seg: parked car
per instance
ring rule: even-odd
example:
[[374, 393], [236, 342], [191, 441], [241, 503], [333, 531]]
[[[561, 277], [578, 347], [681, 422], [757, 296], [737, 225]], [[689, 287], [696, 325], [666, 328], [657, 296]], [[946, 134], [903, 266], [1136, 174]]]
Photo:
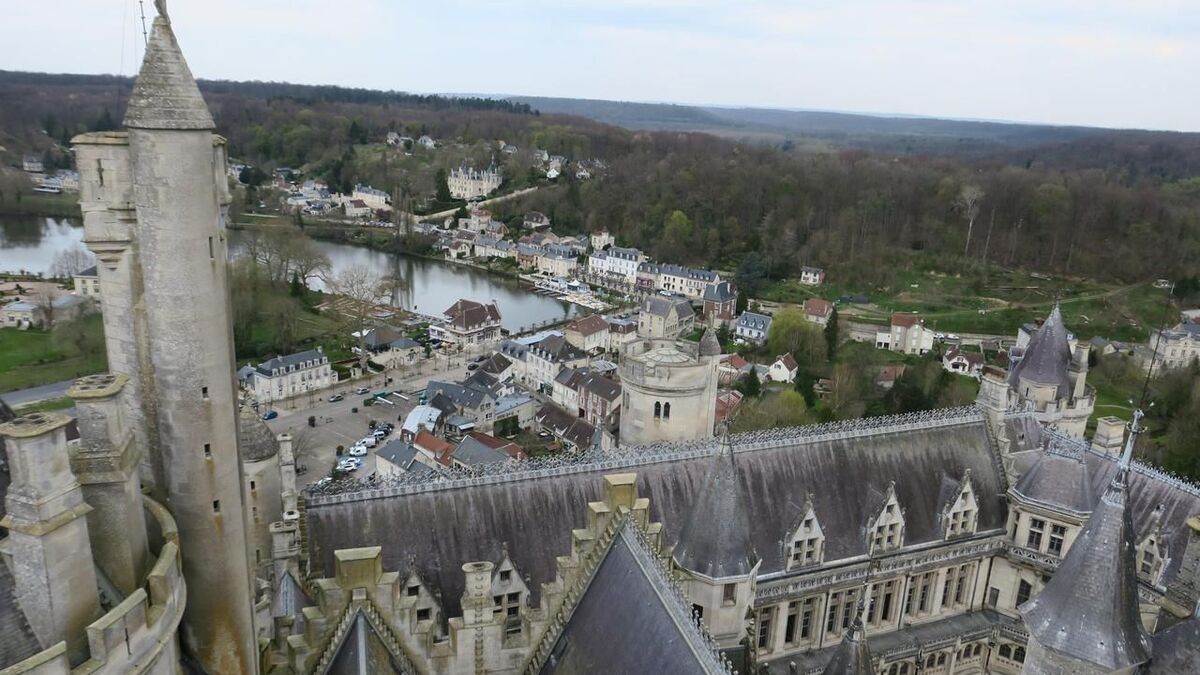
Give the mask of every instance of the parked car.
[[377, 428], [372, 433], [373, 437], [378, 440], [385, 437], [391, 433], [390, 429], [381, 428]]
[[368, 453], [366, 446], [360, 445], [354, 445], [350, 450], [349, 454], [353, 457], [359, 457], [367, 455]]
[[270, 410], [261, 416], [264, 421], [268, 421], [278, 417], [278, 412], [274, 410]]
[[472, 359], [472, 362], [477, 363], [481, 363], [487, 359], [488, 357], [485, 355], [481, 355]]
[[943, 340], [947, 337], [944, 333], [938, 332], [934, 334], [934, 338], [939, 341]]
[[470, 363], [467, 367], [468, 372], [469, 371], [473, 371], [479, 368], [479, 364], [477, 363]]
[[377, 440], [375, 436], [371, 435], [365, 437], [358, 442], [368, 448], [372, 448], [376, 446]]
[[369, 388], [363, 387], [359, 387], [354, 390], [355, 395], [364, 395], [370, 392]]
[[335, 394], [329, 398], [329, 402], [339, 402], [345, 399], [343, 394]]
[[947, 334], [946, 338], [949, 340], [959, 340], [960, 338], [961, 337], [956, 334], [950, 333], [951, 334]]

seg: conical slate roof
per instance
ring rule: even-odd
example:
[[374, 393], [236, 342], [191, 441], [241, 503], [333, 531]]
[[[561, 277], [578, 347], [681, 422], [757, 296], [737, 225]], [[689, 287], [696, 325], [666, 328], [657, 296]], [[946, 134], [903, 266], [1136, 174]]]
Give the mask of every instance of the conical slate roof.
[[1071, 352], [1068, 339], [1068, 332], [1064, 324], [1059, 306], [1056, 304], [1047, 320], [1031, 338], [1022, 358], [1012, 369], [1009, 376], [1009, 384], [1017, 387], [1022, 379], [1038, 384], [1058, 386], [1056, 398], [1061, 399], [1067, 397], [1071, 391], [1068, 369], [1071, 359]]
[[1046, 649], [1098, 667], [1103, 673], [1124, 670], [1147, 661], [1150, 655], [1150, 645], [1139, 618], [1134, 541], [1130, 511], [1126, 508], [1129, 459], [1135, 432], [1130, 435], [1120, 467], [1060, 566], [1044, 589], [1020, 609], [1030, 634]]
[[752, 543], [747, 499], [740, 482], [731, 444], [727, 432], [722, 437], [718, 453], [712, 460], [702, 489], [675, 546], [673, 557], [676, 563], [686, 570], [715, 579], [749, 575], [759, 560]]
[[239, 412], [238, 429], [238, 445], [241, 458], [245, 461], [259, 461], [274, 456], [278, 451], [278, 443], [274, 435], [266, 424], [254, 410], [247, 406]]
[[704, 333], [700, 341], [698, 352], [700, 356], [715, 356], [721, 354], [721, 346], [715, 332], [710, 326]]
[[862, 618], [864, 604], [863, 599], [866, 589], [862, 591], [858, 604], [855, 619], [848, 632], [823, 671], [821, 675], [873, 675], [874, 671], [864, 629]]
[[160, 15], [154, 21], [142, 64], [130, 97], [123, 125], [129, 128], [181, 130], [210, 130], [216, 127], [183, 56], [169, 21]]

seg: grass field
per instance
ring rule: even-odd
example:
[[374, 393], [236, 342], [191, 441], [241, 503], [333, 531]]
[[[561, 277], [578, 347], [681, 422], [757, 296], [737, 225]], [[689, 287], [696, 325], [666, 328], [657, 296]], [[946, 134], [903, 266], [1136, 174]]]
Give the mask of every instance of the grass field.
[[1165, 312], [1164, 292], [1147, 283], [1126, 285], [1104, 284], [1088, 280], [1034, 276], [1027, 272], [993, 268], [986, 282], [977, 276], [941, 274], [929, 271], [907, 270], [897, 273], [897, 281], [886, 287], [864, 288], [839, 285], [835, 279], [820, 287], [805, 286], [793, 279], [775, 281], [758, 294], [764, 299], [778, 302], [801, 303], [812, 296], [833, 300], [848, 294], [866, 295], [871, 303], [866, 305], [841, 305], [839, 311], [842, 317], [868, 323], [887, 324], [892, 312], [919, 312], [931, 329], [946, 332], [978, 333], [1014, 335], [1021, 324], [1047, 315], [1056, 301], [1061, 304], [1068, 327], [1084, 339], [1097, 335], [1116, 340], [1143, 341], [1162, 320]]
[[22, 331], [15, 329], [0, 329], [0, 393], [51, 383], [104, 371], [107, 367], [106, 356], [102, 350], [92, 357], [82, 356], [70, 348], [56, 344], [50, 332], [35, 330]]

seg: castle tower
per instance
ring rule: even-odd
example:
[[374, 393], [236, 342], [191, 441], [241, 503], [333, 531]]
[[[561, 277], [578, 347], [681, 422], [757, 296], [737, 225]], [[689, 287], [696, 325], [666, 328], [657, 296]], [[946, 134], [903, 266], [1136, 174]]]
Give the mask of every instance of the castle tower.
[[1131, 515], [1127, 507], [1127, 480], [1132, 452], [1142, 415], [1140, 410], [1135, 412], [1130, 434], [1114, 477], [1058, 569], [1042, 591], [1019, 609], [1029, 632], [1028, 653], [1023, 671], [1029, 675], [1124, 675], [1136, 672], [1150, 657], [1150, 643], [1140, 620], [1135, 563], [1135, 547]]
[[151, 455], [155, 489], [177, 521], [188, 594], [182, 634], [184, 643], [209, 673], [257, 673], [252, 591], [237, 439], [233, 347], [227, 283], [224, 208], [228, 204], [223, 140], [213, 134], [214, 125], [159, 2], [160, 16], [156, 18], [125, 116], [126, 133], [87, 134], [75, 139], [87, 242], [98, 256], [111, 367], [131, 373], [141, 419]]
[[621, 378], [625, 397], [622, 403], [620, 426], [620, 443], [626, 446], [709, 438], [713, 436], [717, 390], [717, 362], [719, 349], [714, 335], [700, 344], [663, 339], [638, 339], [624, 345], [621, 361]]
[[137, 468], [142, 454], [126, 421], [125, 411], [128, 407], [126, 385], [129, 378], [123, 375], [104, 374], [89, 376], [76, 381], [67, 394], [76, 404], [80, 442], [71, 454], [72, 470], [82, 487], [84, 499], [94, 510], [88, 515], [88, 527], [95, 563], [119, 590], [127, 595], [141, 586], [149, 555], [145, 515]]
[[750, 539], [750, 520], [747, 499], [740, 480], [727, 428], [721, 438], [717, 455], [712, 458], [704, 484], [672, 551], [673, 562], [684, 574], [687, 595], [712, 636], [723, 649], [736, 648], [745, 635], [744, 617], [752, 603], [760, 560]]
[[1079, 343], [1073, 352], [1059, 306], [1055, 305], [1047, 319], [1032, 337], [1023, 352], [1014, 349], [1011, 355], [1013, 362], [1008, 375], [1008, 384], [1021, 407], [1034, 410], [1040, 420], [1073, 437], [1082, 438], [1095, 405], [1095, 393], [1085, 384], [1088, 367], [1089, 345]]
[[70, 469], [66, 433], [70, 418], [62, 414], [32, 413], [0, 425], [0, 436], [5, 440], [12, 480], [5, 499], [7, 512], [0, 525], [9, 530], [3, 553], [12, 570], [16, 598], [40, 644], [46, 647], [65, 640], [72, 664], [87, 657], [87, 626], [100, 616], [97, 580], [90, 547], [86, 515], [93, 509], [84, 502], [81, 488]]

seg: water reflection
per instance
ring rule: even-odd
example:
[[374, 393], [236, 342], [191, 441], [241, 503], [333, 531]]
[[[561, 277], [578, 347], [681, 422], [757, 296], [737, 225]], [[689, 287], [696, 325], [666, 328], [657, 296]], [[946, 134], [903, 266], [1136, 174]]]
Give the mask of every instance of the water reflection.
[[16, 273], [48, 274], [57, 253], [70, 248], [81, 242], [83, 237], [82, 225], [77, 219], [62, 218], [2, 216], [0, 220], [0, 271]]

